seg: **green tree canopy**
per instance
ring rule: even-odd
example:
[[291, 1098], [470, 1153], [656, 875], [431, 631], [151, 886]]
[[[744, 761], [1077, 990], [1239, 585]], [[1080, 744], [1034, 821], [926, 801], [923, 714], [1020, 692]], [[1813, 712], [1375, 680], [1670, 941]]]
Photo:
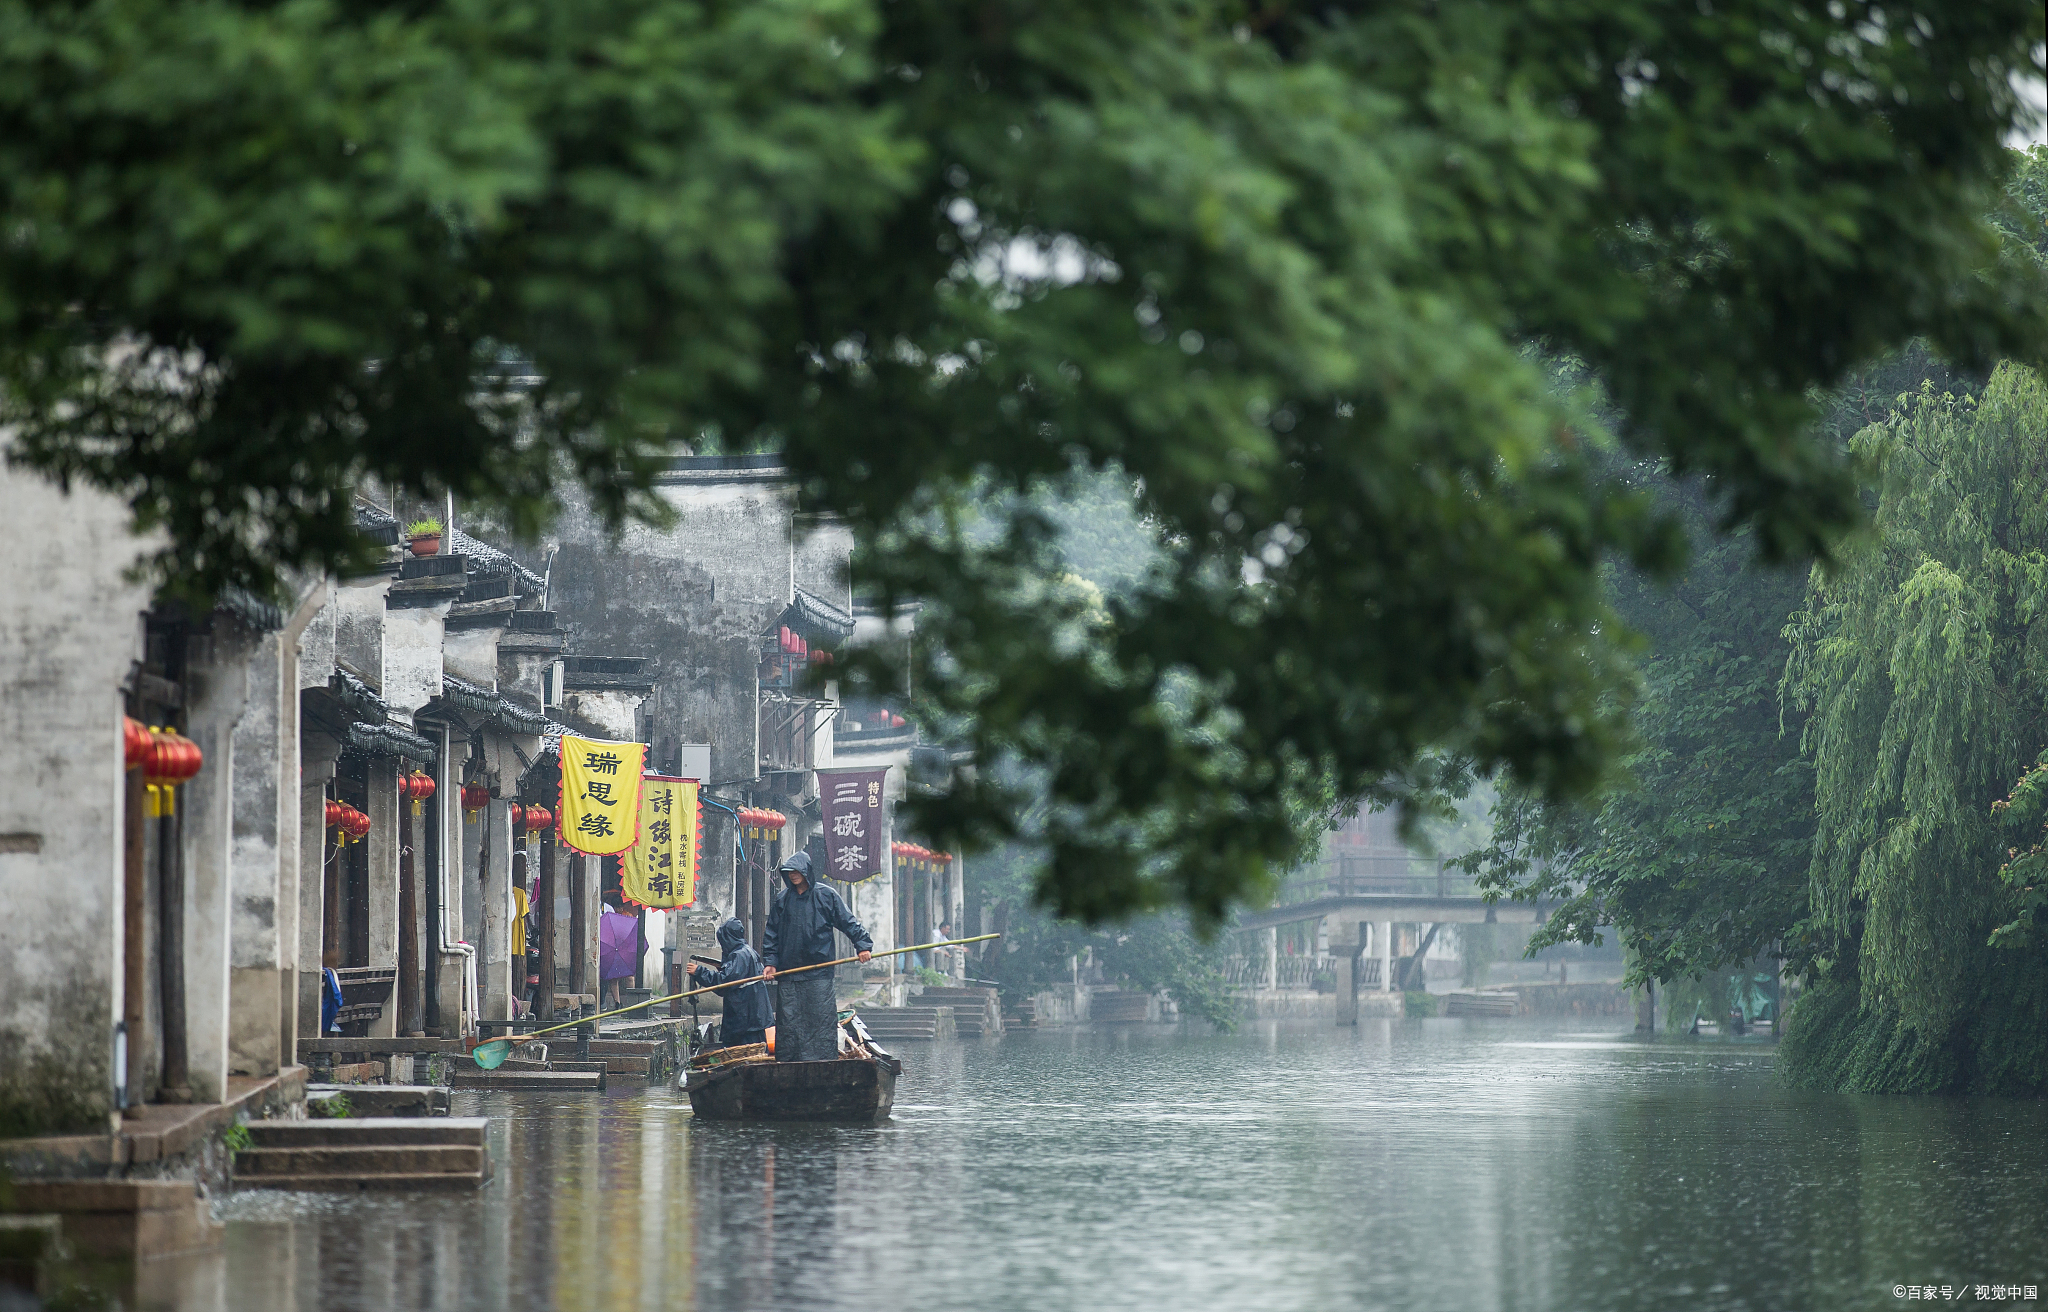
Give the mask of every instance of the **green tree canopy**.
[[1798, 571], [1761, 567], [1741, 537], [1713, 537], [1711, 500], [1696, 486], [1674, 486], [1647, 469], [1640, 475], [1690, 526], [1696, 547], [1682, 575], [1662, 582], [1625, 567], [1615, 568], [1609, 585], [1618, 617], [1644, 639], [1632, 724], [1638, 741], [1620, 760], [1620, 779], [1590, 804], [1550, 802], [1523, 789], [1508, 789], [1495, 805], [1492, 842], [1463, 861], [1491, 891], [1560, 899], [1560, 907], [1531, 939], [1531, 949], [1618, 933], [1630, 954], [1629, 979], [1668, 981], [1757, 956], [1807, 915], [1806, 871], [1813, 830], [1812, 773], [1799, 751], [1796, 715], [1788, 734], [1777, 694], [1787, 651], [1780, 631], [1802, 596], [1804, 580]]
[[2048, 956], [2037, 946], [2007, 953], [1988, 944], [2020, 905], [1999, 872], [2011, 843], [1998, 803], [2048, 743], [2048, 390], [2038, 371], [2004, 364], [1978, 398], [1925, 390], [1896, 416], [1859, 433], [1855, 445], [1881, 475], [1874, 539], [1833, 573], [1817, 572], [1805, 606], [1788, 627], [1794, 650], [1785, 678], [1788, 694], [1809, 713], [1804, 735], [1816, 769], [1810, 955], [1816, 998], [1795, 1012], [1789, 1062], [1799, 1079], [1847, 1087], [1928, 1090], [1962, 1086], [2037, 1091], [2048, 1084], [2048, 1050], [2038, 1019], [2048, 1005]]
[[[1014, 756], [1050, 781], [1047, 840], [1061, 906], [1085, 914], [1182, 899], [1204, 917], [1301, 850], [1304, 797], [1390, 793], [1428, 751], [1450, 750], [1560, 796], [1597, 780], [1620, 734], [1597, 565], [1610, 552], [1651, 568], [1676, 563], [1677, 533], [1592, 456], [1607, 440], [1716, 481], [1718, 516], [1774, 556], [1824, 550], [1859, 510], [1839, 453], [1807, 436], [1811, 390], [1915, 334], [1962, 362], [2041, 354], [2048, 297], [2033, 265], [2006, 260], [1983, 213], [2009, 166], [2000, 144], [2020, 113], [2012, 79], [2044, 37], [2039, 0], [1793, 7], [1752, 0], [1268, 5], [901, 0], [428, 0], [403, 6], [311, 0], [0, 0], [0, 376], [14, 459], [115, 490], [172, 539], [161, 568], [184, 587], [263, 583], [278, 566], [348, 560], [350, 490], [366, 474], [430, 494], [446, 488], [537, 527], [562, 477], [582, 480], [612, 515], [654, 514], [647, 480], [677, 440], [769, 445], [861, 535], [868, 581], [927, 601], [922, 689], [989, 760]], [[1058, 556], [1026, 498], [993, 544], [955, 531], [961, 498], [1115, 464], [1134, 475], [1163, 556], [1143, 587], [1095, 607], [1055, 587]], [[924, 810], [934, 840], [991, 843], [1013, 832], [1018, 801], [986, 770]], [[1611, 436], [1540, 364], [1546, 354], [1581, 358], [1625, 417]]]

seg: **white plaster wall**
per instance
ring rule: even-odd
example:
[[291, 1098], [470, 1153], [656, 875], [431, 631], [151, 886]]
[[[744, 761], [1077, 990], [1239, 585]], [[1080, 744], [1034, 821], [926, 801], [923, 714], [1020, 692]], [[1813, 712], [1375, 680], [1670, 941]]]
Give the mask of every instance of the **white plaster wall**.
[[248, 707], [251, 665], [260, 639], [224, 616], [216, 615], [212, 637], [191, 639], [188, 645], [187, 732], [204, 754], [204, 769], [181, 788], [185, 863], [183, 929], [187, 1040], [191, 1095], [195, 1102], [221, 1102], [227, 1098], [230, 1068], [231, 924], [233, 857], [234, 729]]
[[386, 611], [385, 599], [391, 581], [389, 577], [380, 574], [339, 581], [331, 607], [333, 611], [333, 658], [336, 663], [381, 692], [383, 676], [383, 647]]
[[443, 630], [447, 604], [433, 606], [391, 609], [383, 616], [381, 693], [388, 706], [399, 717], [409, 722], [411, 715], [443, 692], [442, 659]]
[[[366, 813], [372, 825], [366, 840], [368, 852], [368, 950], [370, 966], [389, 968], [398, 966], [399, 858], [401, 834], [396, 786], [397, 765], [391, 759], [374, 757], [368, 764]], [[395, 1037], [398, 1002], [395, 986], [377, 1019], [370, 1024], [369, 1033], [375, 1037]]]
[[234, 789], [231, 850], [230, 933], [231, 1003], [230, 1070], [236, 1074], [267, 1075], [279, 1066], [279, 972], [287, 959], [281, 936], [280, 876], [286, 832], [296, 835], [298, 798], [280, 788], [279, 765], [298, 692], [287, 686], [287, 645], [279, 633], [263, 635], [249, 663], [249, 703], [234, 729]]
[[336, 668], [336, 627], [340, 608], [329, 591], [325, 602], [310, 620], [298, 644], [297, 687], [301, 690], [328, 686]]
[[0, 757], [0, 989], [0, 1097], [32, 1113], [37, 1103], [69, 1122], [52, 1128], [103, 1126], [111, 1105], [113, 1028], [121, 1013], [123, 766], [121, 682], [141, 654], [142, 616], [149, 592], [124, 576], [143, 548], [128, 532], [126, 507], [111, 497], [81, 489], [67, 495], [35, 475], [8, 467], [0, 452], [0, 506], [5, 506], [11, 541], [9, 567], [0, 573], [0, 737], [9, 747]]
[[480, 821], [490, 826], [489, 861], [482, 888], [482, 951], [480, 961], [480, 1001], [485, 1019], [511, 1019], [513, 988], [510, 960], [510, 935], [512, 920], [511, 872], [514, 852], [508, 800], [494, 800], [480, 815]]
[[593, 725], [601, 735], [616, 740], [637, 741], [637, 712], [644, 698], [641, 694], [615, 690], [570, 692], [564, 696], [564, 709], [569, 715]]
[[[446, 633], [441, 653], [443, 665], [448, 673], [488, 689], [496, 690], [499, 669], [497, 646], [502, 629], [490, 627], [475, 629], [460, 629]], [[536, 682], [534, 687], [522, 690], [538, 695], [540, 690]]]
[[848, 565], [854, 544], [852, 529], [835, 517], [805, 515], [797, 518], [792, 523], [792, 581], [794, 586], [850, 612], [852, 604], [850, 575]]

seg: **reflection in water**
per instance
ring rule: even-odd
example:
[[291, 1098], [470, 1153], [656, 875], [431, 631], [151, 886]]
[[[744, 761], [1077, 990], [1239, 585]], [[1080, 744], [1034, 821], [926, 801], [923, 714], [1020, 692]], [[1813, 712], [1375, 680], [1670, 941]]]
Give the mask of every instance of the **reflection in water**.
[[804, 1309], [1333, 1308], [1582, 1309], [1891, 1307], [1893, 1284], [2048, 1283], [2036, 1227], [2048, 1210], [2048, 1110], [2035, 1103], [1793, 1094], [1771, 1085], [1769, 1046], [1671, 1040], [1649, 1045], [1537, 1022], [1436, 1020], [1333, 1026], [1260, 1024], [1234, 1037], [1185, 1036], [1161, 1027], [1007, 1035], [1002, 1041], [913, 1047], [893, 1122], [872, 1128], [694, 1124], [674, 1089], [620, 1087], [603, 1096], [457, 1093], [457, 1114], [489, 1114], [497, 1178], [478, 1196], [351, 1197], [245, 1193], [226, 1202], [227, 1254], [158, 1288], [159, 1306], [215, 1309]]

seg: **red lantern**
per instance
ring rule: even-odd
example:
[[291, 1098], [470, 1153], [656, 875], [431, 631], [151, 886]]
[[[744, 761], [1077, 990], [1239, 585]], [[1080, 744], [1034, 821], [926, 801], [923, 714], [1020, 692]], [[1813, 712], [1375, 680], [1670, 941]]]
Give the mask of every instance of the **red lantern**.
[[131, 769], [146, 766], [150, 758], [151, 737], [148, 728], [131, 717], [124, 716], [124, 756], [125, 768]]
[[197, 775], [203, 764], [203, 754], [195, 743], [173, 730], [152, 729], [140, 763], [150, 792], [148, 814], [154, 816], [169, 815], [175, 812], [175, 786]]
[[331, 828], [340, 826], [349, 809], [344, 803], [332, 800], [325, 802], [325, 826]]
[[489, 788], [481, 782], [472, 782], [464, 785], [461, 794], [462, 805], [472, 818], [490, 802]]
[[527, 819], [524, 806], [516, 802], [509, 805], [508, 811], [512, 828], [516, 830], [522, 830], [528, 828]]
[[547, 808], [536, 805], [529, 805], [524, 808], [524, 821], [529, 832], [539, 833], [554, 824], [554, 816]]
[[344, 828], [352, 838], [359, 840], [366, 836], [371, 827], [371, 821], [367, 814], [350, 806], [344, 821]]

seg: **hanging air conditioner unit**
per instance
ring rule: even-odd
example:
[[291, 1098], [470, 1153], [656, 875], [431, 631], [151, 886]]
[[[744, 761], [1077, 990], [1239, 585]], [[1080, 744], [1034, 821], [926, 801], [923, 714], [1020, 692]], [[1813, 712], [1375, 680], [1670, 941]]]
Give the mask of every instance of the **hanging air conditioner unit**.
[[543, 697], [545, 708], [558, 708], [563, 704], [566, 667], [566, 661], [556, 660], [546, 667], [543, 679]]

